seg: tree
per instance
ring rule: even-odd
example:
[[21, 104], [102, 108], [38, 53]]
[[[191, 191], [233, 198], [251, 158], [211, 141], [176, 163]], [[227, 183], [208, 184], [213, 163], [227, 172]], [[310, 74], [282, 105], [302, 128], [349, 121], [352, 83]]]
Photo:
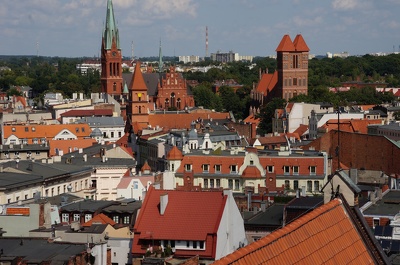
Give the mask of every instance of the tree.
[[216, 95], [212, 92], [211, 87], [210, 85], [203, 84], [196, 87], [192, 89], [193, 93], [196, 107], [197, 106], [202, 106], [207, 109], [214, 109], [219, 111], [222, 110], [222, 105], [220, 100], [217, 95]]
[[272, 131], [272, 119], [274, 116], [276, 108], [277, 109], [281, 109], [285, 107], [286, 102], [284, 99], [280, 98], [273, 98], [273, 99], [262, 107], [260, 111], [260, 114], [257, 115], [257, 118], [260, 118], [260, 122], [258, 126], [258, 133], [262, 135], [273, 132]]

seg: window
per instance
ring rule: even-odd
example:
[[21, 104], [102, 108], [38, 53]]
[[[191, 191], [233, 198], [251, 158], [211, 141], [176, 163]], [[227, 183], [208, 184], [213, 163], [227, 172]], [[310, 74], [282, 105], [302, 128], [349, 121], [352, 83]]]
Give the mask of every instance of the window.
[[214, 179], [210, 179], [210, 188], [214, 188]]
[[87, 222], [91, 220], [92, 218], [92, 214], [85, 214], [85, 222]]
[[190, 246], [190, 241], [186, 241], [186, 247], [189, 248]]
[[375, 227], [380, 225], [380, 219], [378, 218], [374, 218], [373, 221], [373, 225], [374, 229]]
[[193, 247], [193, 248], [197, 248], [197, 241], [192, 241]]
[[267, 172], [269, 173], [273, 173], [274, 171], [274, 166], [270, 165], [268, 165], [267, 168]]
[[230, 179], [228, 181], [228, 187], [229, 189], [233, 189], [233, 181], [234, 180]]
[[204, 242], [203, 241], [199, 241], [199, 245], [200, 249], [204, 249]]
[[79, 222], [80, 220], [80, 214], [74, 214], [73, 217], [73, 221]]
[[16, 130], [16, 128], [14, 127], [12, 127], [12, 132], [15, 132]]
[[130, 217], [128, 216], [124, 216], [123, 221], [124, 224], [129, 224], [130, 222]]
[[190, 164], [185, 164], [185, 171], [191, 171], [192, 169], [192, 165]]
[[294, 180], [293, 182], [294, 188], [294, 190], [297, 190], [299, 188], [298, 184], [298, 180]]
[[216, 179], [216, 188], [220, 188], [220, 179]]
[[36, 155], [40, 155], [41, 154], [40, 151], [36, 151], [35, 153]]
[[232, 165], [230, 166], [231, 170], [231, 173], [236, 173], [237, 171], [237, 165]]
[[284, 173], [284, 175], [289, 175], [290, 173], [290, 166], [285, 166], [283, 167]]
[[202, 166], [203, 172], [204, 172], [208, 173], [209, 171], [209, 165], [207, 164], [203, 164]]
[[67, 223], [69, 223], [69, 214], [67, 213], [63, 213], [62, 216], [62, 222]]
[[111, 138], [114, 138], [114, 132], [111, 132]]
[[252, 160], [250, 160], [250, 165], [254, 165], [254, 161]]
[[235, 179], [235, 190], [239, 190], [240, 188], [240, 184], [238, 179]]
[[135, 181], [133, 183], [133, 189], [138, 189], [138, 183], [139, 182]]
[[25, 132], [28, 132], [29, 130], [29, 128], [27, 127], [25, 127]]
[[215, 173], [221, 173], [221, 165], [215, 165]]
[[293, 175], [299, 175], [299, 166], [293, 166]]
[[118, 133], [118, 137], [121, 138], [122, 134], [120, 130]]
[[119, 223], [119, 216], [118, 215], [114, 215], [113, 217], [113, 221], [116, 223]]
[[314, 190], [315, 192], [319, 192], [319, 181], [314, 181]]
[[37, 130], [35, 129], [37, 128], [33, 127], [31, 128], [32, 132], [35, 132]]
[[307, 192], [312, 192], [312, 181], [307, 181]]
[[316, 166], [310, 166], [310, 175], [316, 175]]
[[208, 179], [204, 179], [204, 188], [208, 188]]

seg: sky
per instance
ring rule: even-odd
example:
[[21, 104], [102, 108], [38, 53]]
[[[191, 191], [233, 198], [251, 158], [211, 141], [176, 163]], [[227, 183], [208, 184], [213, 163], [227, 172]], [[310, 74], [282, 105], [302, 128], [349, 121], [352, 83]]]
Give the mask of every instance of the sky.
[[[162, 53], [166, 56], [195, 55], [202, 57], [206, 55], [206, 27], [208, 27], [208, 53], [233, 51], [241, 55], [262, 56], [276, 55], [275, 49], [284, 35], [289, 34], [292, 39], [300, 32], [308, 45], [311, 54], [324, 55], [328, 52], [335, 53], [348, 52], [352, 55], [363, 55], [369, 53], [400, 51], [400, 0], [113, 0], [114, 12], [119, 30], [122, 55], [131, 57], [133, 51], [135, 57], [157, 56], [161, 39]], [[69, 57], [100, 56], [101, 38], [105, 20], [107, 0], [15, 0], [2, 2], [0, 10], [0, 55], [32, 55]]]

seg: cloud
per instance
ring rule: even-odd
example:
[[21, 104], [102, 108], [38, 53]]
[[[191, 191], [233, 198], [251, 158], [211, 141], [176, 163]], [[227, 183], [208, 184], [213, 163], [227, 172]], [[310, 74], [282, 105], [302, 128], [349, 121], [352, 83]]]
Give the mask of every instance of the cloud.
[[142, 3], [142, 9], [149, 15], [155, 15], [159, 18], [170, 18], [177, 15], [181, 14], [185, 14], [192, 17], [197, 17], [197, 4], [190, 0], [171, 0], [167, 1], [153, 0], [147, 0]]
[[349, 10], [354, 9], [360, 5], [360, 4], [359, 0], [333, 0], [332, 5], [334, 9], [343, 10]]
[[318, 16], [314, 18], [310, 19], [311, 18], [305, 18], [297, 16], [296, 15], [293, 19], [293, 21], [296, 26], [303, 27], [309, 26], [320, 25], [320, 22], [321, 24], [323, 20], [322, 17]]

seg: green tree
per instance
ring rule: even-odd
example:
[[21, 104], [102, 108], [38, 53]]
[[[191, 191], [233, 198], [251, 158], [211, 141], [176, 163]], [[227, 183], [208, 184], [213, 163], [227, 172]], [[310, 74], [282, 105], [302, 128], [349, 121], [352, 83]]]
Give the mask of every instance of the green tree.
[[273, 98], [273, 99], [262, 107], [259, 114], [257, 116], [260, 120], [257, 133], [263, 135], [267, 133], [271, 133], [272, 131], [272, 119], [274, 116], [276, 108], [277, 109], [281, 109], [285, 107], [286, 102], [284, 99], [280, 98]]

